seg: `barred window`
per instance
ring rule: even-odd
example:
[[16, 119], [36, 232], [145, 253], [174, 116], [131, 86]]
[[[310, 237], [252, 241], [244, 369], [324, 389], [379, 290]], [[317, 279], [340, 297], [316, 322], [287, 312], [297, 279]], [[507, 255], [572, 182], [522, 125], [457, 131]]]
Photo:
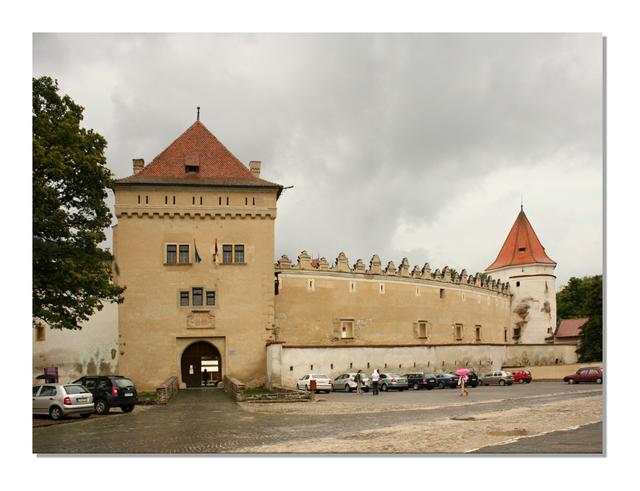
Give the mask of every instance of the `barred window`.
[[202, 306], [203, 304], [203, 289], [201, 288], [193, 288], [192, 291], [192, 298], [193, 306]]
[[180, 245], [179, 248], [179, 261], [182, 265], [183, 264], [189, 263], [189, 245]]
[[176, 264], [177, 262], [177, 246], [175, 245], [167, 245], [167, 252], [166, 263], [169, 264]]

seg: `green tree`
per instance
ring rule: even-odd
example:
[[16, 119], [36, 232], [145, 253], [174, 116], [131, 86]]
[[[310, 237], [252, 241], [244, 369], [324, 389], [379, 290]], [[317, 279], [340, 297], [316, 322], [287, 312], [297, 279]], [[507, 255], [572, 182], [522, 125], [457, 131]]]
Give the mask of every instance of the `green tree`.
[[589, 321], [582, 327], [583, 339], [580, 347], [577, 351], [580, 362], [602, 361], [603, 320], [602, 293], [602, 274], [598, 276], [578, 278], [572, 277], [569, 282], [556, 296], [558, 320], [585, 317], [589, 317]]
[[121, 294], [124, 290], [113, 283], [111, 266], [113, 258], [110, 252], [98, 246], [106, 237], [104, 231], [111, 223], [111, 214], [105, 201], [107, 190], [113, 186], [113, 176], [107, 167], [104, 152], [107, 142], [100, 134], [80, 127], [84, 108], [78, 105], [67, 95], [59, 96], [57, 82], [48, 77], [33, 78], [32, 108], [33, 196], [33, 326], [45, 321], [52, 329], [81, 329], [80, 324], [103, 306], [102, 301], [122, 301]]

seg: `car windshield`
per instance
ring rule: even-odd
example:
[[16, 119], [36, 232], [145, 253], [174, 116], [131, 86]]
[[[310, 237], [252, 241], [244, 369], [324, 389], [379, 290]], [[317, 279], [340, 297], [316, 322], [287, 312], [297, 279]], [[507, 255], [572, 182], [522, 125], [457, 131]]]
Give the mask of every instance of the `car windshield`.
[[435, 375], [432, 373], [427, 373], [423, 376], [426, 378], [435, 378]]
[[121, 388], [132, 387], [134, 386], [134, 383], [130, 380], [126, 378], [115, 378], [117, 379], [113, 379], [114, 384], [119, 387]]
[[68, 394], [90, 393], [89, 392], [86, 388], [81, 385], [66, 385], [65, 384], [64, 389], [67, 394]]

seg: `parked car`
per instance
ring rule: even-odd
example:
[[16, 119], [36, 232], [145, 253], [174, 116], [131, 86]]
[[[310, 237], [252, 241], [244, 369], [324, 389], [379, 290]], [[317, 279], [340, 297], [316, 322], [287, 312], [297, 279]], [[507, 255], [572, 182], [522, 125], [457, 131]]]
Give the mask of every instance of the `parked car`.
[[316, 381], [316, 392], [324, 391], [328, 393], [332, 390], [332, 382], [330, 378], [325, 375], [321, 374], [307, 374], [297, 381], [297, 387], [298, 389], [307, 391], [311, 389], [311, 381], [314, 380]]
[[407, 378], [397, 374], [385, 372], [380, 374], [379, 385], [378, 383], [379, 390], [384, 392], [393, 389], [400, 391], [402, 391], [409, 388]]
[[[339, 390], [343, 390], [346, 392], [350, 392], [357, 389], [357, 384], [355, 380], [356, 373], [344, 373], [334, 379], [332, 383], [332, 389], [335, 391]], [[361, 373], [362, 381], [362, 389], [365, 393], [369, 391], [369, 380], [367, 376], [363, 373]]]
[[402, 375], [406, 377], [408, 382], [408, 386], [416, 390], [423, 388], [430, 390], [438, 386], [435, 374], [431, 373], [419, 372], [414, 372]]
[[54, 420], [58, 420], [65, 416], [72, 414], [78, 414], [85, 418], [90, 416], [94, 411], [93, 395], [83, 385], [75, 384], [47, 384], [39, 386], [33, 386], [33, 414], [48, 415]]
[[511, 372], [503, 371], [494, 371], [484, 374], [479, 380], [480, 385], [490, 385], [494, 384], [503, 386], [506, 385], [511, 385], [515, 382]]
[[515, 383], [530, 383], [532, 380], [532, 376], [529, 370], [512, 370], [511, 372]]
[[459, 376], [449, 373], [441, 373], [436, 375], [437, 384], [440, 389], [444, 389], [446, 387], [452, 388], [456, 388], [458, 385]]
[[133, 411], [135, 405], [138, 401], [137, 391], [134, 383], [129, 379], [123, 376], [115, 375], [110, 375], [106, 376], [85, 376], [73, 382], [84, 385], [93, 395], [95, 406], [95, 412], [100, 415], [108, 413], [111, 407], [119, 407], [122, 411], [127, 413]]
[[577, 370], [575, 374], [568, 375], [563, 378], [564, 382], [571, 384], [575, 384], [583, 382], [594, 382], [598, 384], [601, 384], [603, 380], [603, 372], [602, 368], [596, 367], [585, 367]]

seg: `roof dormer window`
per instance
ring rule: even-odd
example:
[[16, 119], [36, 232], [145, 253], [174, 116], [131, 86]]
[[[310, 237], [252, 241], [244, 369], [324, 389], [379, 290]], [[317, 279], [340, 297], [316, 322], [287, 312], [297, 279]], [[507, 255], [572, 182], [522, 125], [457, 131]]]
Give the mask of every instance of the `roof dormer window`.
[[197, 174], [199, 171], [199, 165], [195, 165], [191, 164], [192, 165], [187, 164], [186, 166], [185, 164], [185, 172], [188, 174]]
[[519, 253], [524, 253], [526, 249], [526, 247], [520, 247], [518, 250]]

